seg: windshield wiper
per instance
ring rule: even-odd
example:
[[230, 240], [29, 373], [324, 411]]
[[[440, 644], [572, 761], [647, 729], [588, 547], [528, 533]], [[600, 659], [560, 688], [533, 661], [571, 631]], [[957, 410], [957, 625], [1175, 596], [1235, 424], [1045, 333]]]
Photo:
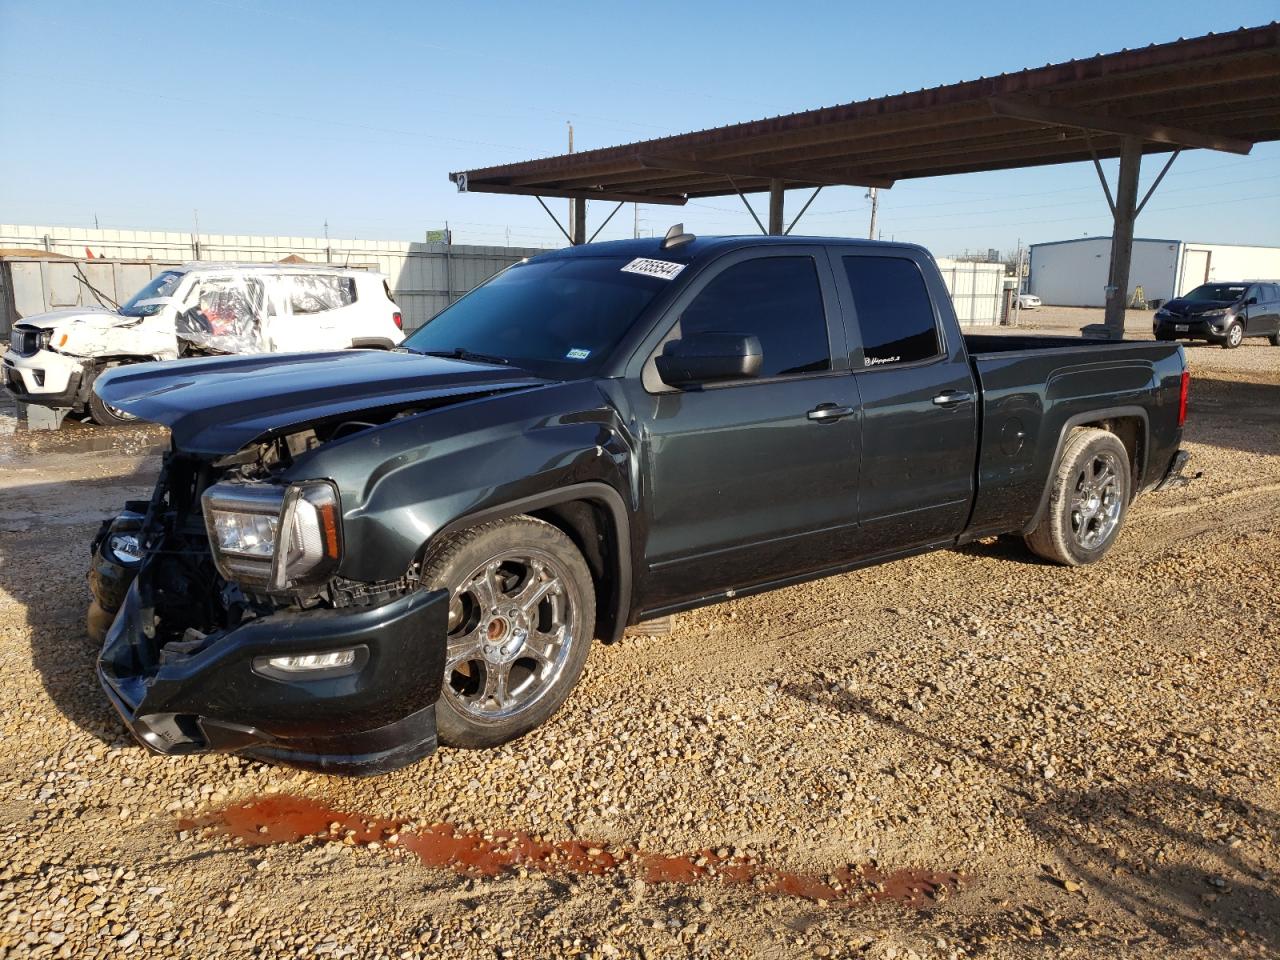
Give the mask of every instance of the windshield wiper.
[[462, 347], [457, 347], [452, 350], [446, 351], [435, 350], [429, 351], [420, 351], [422, 355], [476, 362], [504, 365], [510, 365], [510, 361], [503, 357], [475, 352]]

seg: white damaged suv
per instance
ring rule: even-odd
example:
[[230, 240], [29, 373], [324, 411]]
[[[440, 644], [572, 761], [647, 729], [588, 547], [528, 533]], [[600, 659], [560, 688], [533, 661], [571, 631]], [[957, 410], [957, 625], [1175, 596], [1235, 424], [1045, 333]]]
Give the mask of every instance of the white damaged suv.
[[384, 274], [362, 270], [319, 265], [194, 263], [160, 272], [119, 310], [68, 308], [28, 317], [14, 325], [2, 368], [3, 384], [19, 402], [87, 412], [95, 422], [109, 426], [133, 419], [105, 405], [92, 391], [92, 383], [103, 371], [124, 364], [214, 354], [322, 351], [355, 348], [391, 349], [403, 341], [403, 321]]

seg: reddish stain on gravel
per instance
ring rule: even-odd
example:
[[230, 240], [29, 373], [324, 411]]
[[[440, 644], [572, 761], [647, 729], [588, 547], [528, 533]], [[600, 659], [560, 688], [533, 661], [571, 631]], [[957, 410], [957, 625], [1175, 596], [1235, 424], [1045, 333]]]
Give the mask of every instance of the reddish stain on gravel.
[[203, 830], [233, 837], [255, 847], [313, 839], [362, 846], [376, 845], [411, 854], [430, 867], [451, 869], [463, 875], [493, 877], [522, 868], [547, 873], [602, 875], [622, 871], [649, 882], [690, 884], [709, 882], [751, 887], [765, 895], [782, 895], [842, 905], [889, 901], [921, 909], [957, 890], [965, 878], [956, 872], [914, 869], [886, 870], [873, 863], [841, 868], [821, 876], [783, 871], [737, 855], [721, 856], [709, 849], [686, 855], [672, 856], [650, 853], [634, 847], [592, 843], [577, 840], [549, 841], [523, 832], [502, 830], [462, 832], [446, 822], [416, 828], [397, 821], [336, 811], [308, 798], [274, 794], [178, 821], [179, 830]]

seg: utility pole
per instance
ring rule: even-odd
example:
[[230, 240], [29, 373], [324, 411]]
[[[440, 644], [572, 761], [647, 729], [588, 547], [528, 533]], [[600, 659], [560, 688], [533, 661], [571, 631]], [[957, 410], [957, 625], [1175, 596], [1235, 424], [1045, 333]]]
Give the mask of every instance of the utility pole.
[[878, 201], [878, 188], [873, 187], [868, 189], [866, 196], [871, 202], [871, 208], [868, 238], [874, 241], [877, 237]]
[[198, 209], [193, 209], [193, 217], [194, 231], [192, 235], [192, 243], [194, 259], [198, 261], [201, 259], [201, 252], [199, 236], [200, 236], [200, 230], [198, 218]]
[[[574, 134], [572, 121], [566, 121], [568, 130], [568, 153], [572, 154], [574, 151]], [[571, 226], [571, 233], [575, 215], [575, 200], [569, 199], [569, 222]]]
[[[582, 198], [575, 198], [569, 200], [569, 231], [572, 244], [577, 245], [585, 243], [586, 239], [586, 200]], [[574, 133], [572, 121], [566, 121], [568, 128], [568, 153], [574, 153]]]
[[634, 214], [634, 225], [633, 238], [637, 239], [640, 237], [639, 226], [638, 203], [633, 204]]

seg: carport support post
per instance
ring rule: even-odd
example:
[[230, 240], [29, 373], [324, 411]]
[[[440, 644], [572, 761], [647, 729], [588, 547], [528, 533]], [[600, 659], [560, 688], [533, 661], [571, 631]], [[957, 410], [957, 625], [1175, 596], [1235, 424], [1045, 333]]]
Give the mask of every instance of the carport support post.
[[583, 198], [576, 198], [571, 201], [572, 210], [571, 241], [575, 245], [581, 245], [586, 243], [586, 211], [587, 201]]
[[1109, 340], [1121, 340], [1124, 335], [1125, 312], [1127, 305], [1130, 269], [1143, 141], [1141, 137], [1129, 135], [1123, 138], [1121, 146], [1120, 163], [1114, 214], [1110, 265], [1106, 295], [1104, 322]]
[[784, 222], [784, 180], [775, 178], [770, 181], [768, 232], [771, 235], [781, 235], [785, 233]]

